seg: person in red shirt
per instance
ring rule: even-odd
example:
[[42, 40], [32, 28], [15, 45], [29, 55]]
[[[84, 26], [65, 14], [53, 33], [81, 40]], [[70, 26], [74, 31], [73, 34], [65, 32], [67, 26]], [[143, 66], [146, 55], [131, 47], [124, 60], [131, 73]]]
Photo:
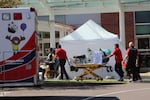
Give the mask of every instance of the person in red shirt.
[[61, 70], [61, 76], [60, 77], [62, 81], [63, 79], [63, 73], [68, 81], [69, 77], [65, 69], [65, 64], [67, 59], [67, 55], [65, 50], [61, 48], [61, 45], [58, 45], [57, 49], [56, 49], [55, 53], [59, 61], [60, 68]]
[[122, 69], [122, 62], [123, 58], [122, 57], [122, 53], [119, 47], [119, 44], [115, 44], [115, 47], [113, 52], [108, 56], [106, 57], [110, 57], [115, 56], [115, 62], [116, 60], [115, 66], [115, 70], [118, 74], [120, 77], [119, 81], [123, 81], [124, 79], [123, 80], [124, 73]]

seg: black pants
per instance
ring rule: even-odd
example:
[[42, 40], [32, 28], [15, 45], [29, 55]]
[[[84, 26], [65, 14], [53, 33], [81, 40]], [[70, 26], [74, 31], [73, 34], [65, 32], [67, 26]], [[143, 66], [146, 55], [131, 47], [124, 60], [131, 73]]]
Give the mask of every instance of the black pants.
[[60, 67], [61, 71], [61, 78], [63, 81], [63, 73], [65, 75], [66, 79], [69, 79], [69, 77], [65, 69], [65, 67], [66, 59], [60, 59], [59, 62]]
[[124, 74], [124, 73], [122, 69], [122, 64], [120, 63], [116, 63], [115, 66], [115, 70], [118, 74], [120, 77], [121, 78], [123, 78]]
[[137, 78], [138, 80], [142, 80], [141, 76], [140, 75], [140, 67], [136, 67], [137, 73]]
[[132, 73], [132, 77], [133, 81], [135, 81], [139, 79], [138, 72], [137, 68], [135, 64], [127, 64], [126, 71], [127, 69], [127, 76], [128, 74], [130, 78]]

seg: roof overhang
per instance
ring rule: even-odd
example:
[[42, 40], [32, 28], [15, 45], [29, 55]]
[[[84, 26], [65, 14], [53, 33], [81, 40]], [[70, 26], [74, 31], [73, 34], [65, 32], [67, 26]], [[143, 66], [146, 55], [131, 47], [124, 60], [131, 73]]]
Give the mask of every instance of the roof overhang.
[[122, 10], [126, 12], [135, 11], [150, 11], [150, 0], [20, 0], [22, 1], [22, 5], [18, 5], [18, 7], [32, 7], [36, 8], [37, 12], [39, 16], [44, 15], [50, 15], [50, 13], [53, 13], [55, 15], [60, 15], [75, 14], [79, 14], [96, 13], [106, 13], [115, 12], [119, 12], [120, 9], [124, 9]]

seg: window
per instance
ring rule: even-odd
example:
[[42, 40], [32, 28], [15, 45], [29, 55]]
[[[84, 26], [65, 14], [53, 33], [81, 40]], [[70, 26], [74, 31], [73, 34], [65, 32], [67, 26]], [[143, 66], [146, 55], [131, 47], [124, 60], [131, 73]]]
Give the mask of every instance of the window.
[[138, 41], [138, 49], [149, 49], [150, 48], [150, 44], [148, 43], [150, 43], [150, 39], [148, 38], [139, 38]]
[[42, 49], [42, 43], [40, 43], [39, 46], [40, 52]]
[[48, 32], [43, 32], [43, 38], [50, 38], [50, 33]]
[[50, 48], [50, 44], [48, 43], [44, 43], [44, 49], [49, 48]]
[[44, 56], [47, 56], [48, 52], [48, 50], [50, 47], [50, 43], [44, 43]]
[[136, 35], [150, 35], [150, 25], [136, 25]]
[[2, 20], [9, 21], [7, 20], [11, 20], [11, 17], [10, 13], [2, 13]]
[[138, 11], [140, 12], [136, 12], [135, 15], [135, 22], [138, 23], [150, 23], [150, 11]]
[[139, 55], [140, 56], [139, 59], [139, 66], [141, 67], [145, 67], [143, 68], [148, 67], [150, 67], [150, 11], [138, 11], [140, 12], [136, 12], [135, 15], [135, 25], [136, 25], [135, 27], [137, 40], [137, 44]]
[[60, 38], [60, 33], [59, 35], [60, 32], [59, 31], [55, 31], [55, 38]]
[[150, 11], [138, 11], [140, 12], [135, 12], [135, 18], [136, 26], [135, 27], [136, 31], [136, 35], [150, 35]]
[[39, 39], [42, 39], [42, 32], [39, 32]]

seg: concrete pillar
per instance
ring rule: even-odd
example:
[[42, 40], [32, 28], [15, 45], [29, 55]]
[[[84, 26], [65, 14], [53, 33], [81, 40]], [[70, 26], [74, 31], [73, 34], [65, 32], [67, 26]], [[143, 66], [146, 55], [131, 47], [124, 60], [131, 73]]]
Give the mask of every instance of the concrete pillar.
[[124, 15], [125, 17], [124, 11], [122, 6], [120, 4], [119, 11], [119, 27], [120, 39], [121, 43], [124, 48], [126, 47], [126, 45], [125, 40], [126, 42], [125, 37], [125, 19]]
[[50, 47], [55, 48], [56, 46], [55, 32], [55, 20], [53, 10], [51, 9], [49, 17], [50, 29]]

